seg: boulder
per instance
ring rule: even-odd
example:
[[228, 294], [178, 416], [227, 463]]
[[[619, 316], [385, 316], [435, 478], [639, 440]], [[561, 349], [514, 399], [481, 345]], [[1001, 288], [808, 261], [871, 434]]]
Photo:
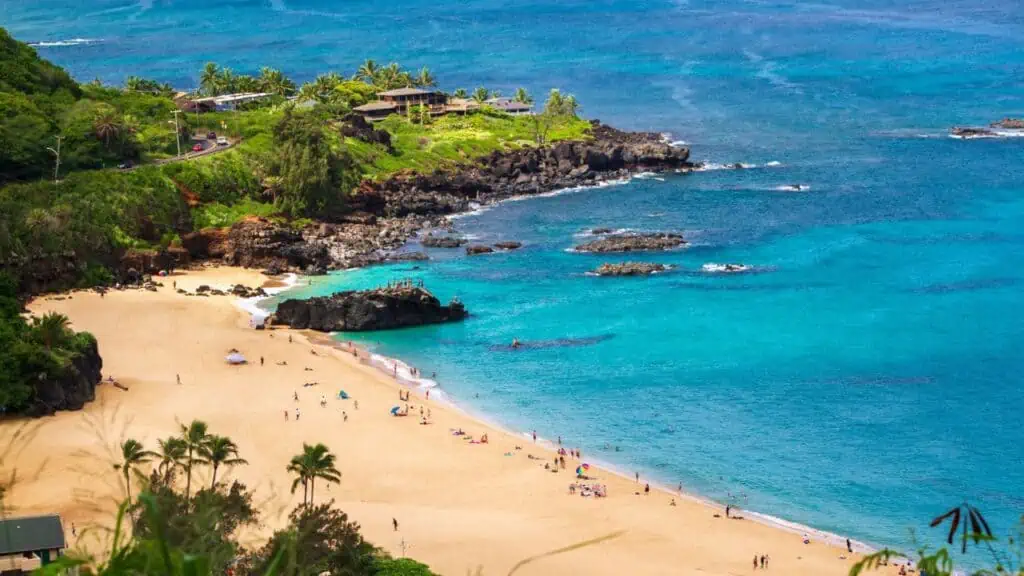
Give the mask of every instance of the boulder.
[[669, 268], [662, 264], [655, 263], [633, 262], [626, 262], [624, 263], [606, 263], [602, 265], [593, 272], [600, 276], [631, 276], [648, 275], [659, 272], [665, 271]]
[[494, 248], [504, 250], [515, 250], [522, 247], [522, 243], [517, 241], [502, 241], [494, 244]]
[[470, 256], [484, 254], [493, 253], [494, 249], [488, 246], [480, 245], [472, 245], [466, 247], [466, 254]]
[[1024, 130], [1024, 119], [1016, 118], [1005, 118], [990, 124], [991, 128], [1018, 130]]
[[609, 253], [613, 252], [658, 251], [676, 248], [686, 243], [681, 235], [673, 233], [646, 233], [642, 234], [626, 234], [610, 235], [600, 239], [574, 247], [577, 252]]
[[589, 231], [593, 235], [603, 235], [610, 234], [614, 230], [607, 227], [597, 227], [599, 228], [594, 228]]
[[421, 240], [421, 245], [425, 247], [434, 248], [457, 248], [462, 246], [468, 242], [466, 239], [457, 237], [428, 235]]
[[401, 286], [362, 291], [343, 291], [328, 297], [317, 297], [304, 300], [289, 299], [281, 303], [271, 319], [272, 324], [289, 326], [296, 329], [309, 329], [326, 332], [382, 330], [463, 320], [467, 315], [465, 308], [460, 302], [454, 301], [447, 305], [442, 305], [439, 300], [424, 288], [412, 286]]

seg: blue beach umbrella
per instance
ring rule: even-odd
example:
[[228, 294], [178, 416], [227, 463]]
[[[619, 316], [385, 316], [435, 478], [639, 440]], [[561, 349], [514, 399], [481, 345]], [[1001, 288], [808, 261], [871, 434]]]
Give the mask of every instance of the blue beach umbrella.
[[400, 409], [400, 407], [399, 406], [395, 406], [391, 409], [390, 413], [393, 415], [397, 415]]

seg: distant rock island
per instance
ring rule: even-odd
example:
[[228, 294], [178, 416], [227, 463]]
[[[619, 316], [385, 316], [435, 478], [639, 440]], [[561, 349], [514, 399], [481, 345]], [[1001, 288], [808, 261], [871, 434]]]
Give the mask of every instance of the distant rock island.
[[989, 138], [1002, 136], [999, 131], [1024, 131], [1024, 119], [1014, 118], [1003, 118], [1005, 119], [990, 123], [988, 127], [953, 127], [950, 132], [952, 136], [960, 138]]
[[343, 291], [328, 297], [318, 297], [302, 300], [291, 299], [283, 301], [270, 319], [271, 325], [285, 325], [297, 329], [309, 329], [325, 332], [382, 330], [463, 320], [468, 314], [463, 304], [454, 300], [445, 306], [430, 292], [420, 286], [402, 285], [361, 291]]
[[657, 263], [631, 262], [623, 263], [604, 263], [593, 272], [600, 276], [644, 276], [668, 270], [668, 266]]
[[604, 253], [642, 251], [661, 251], [676, 248], [686, 243], [683, 237], [679, 234], [673, 233], [658, 232], [651, 233], [615, 234], [574, 247], [579, 252]]

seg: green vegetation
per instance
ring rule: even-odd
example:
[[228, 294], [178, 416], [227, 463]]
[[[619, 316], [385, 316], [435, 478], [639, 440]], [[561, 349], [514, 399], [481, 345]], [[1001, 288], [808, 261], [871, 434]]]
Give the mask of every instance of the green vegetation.
[[[340, 482], [340, 473], [334, 468], [335, 456], [322, 444], [304, 447], [287, 468], [299, 472], [302, 484], [309, 484], [309, 498], [291, 512], [286, 528], [276, 531], [265, 544], [247, 549], [237, 541], [241, 528], [257, 526], [261, 520], [248, 487], [236, 481], [226, 482], [217, 480], [217, 469], [246, 464], [232, 439], [209, 433], [206, 423], [194, 421], [181, 427], [181, 434], [159, 441], [160, 453], [149, 452], [134, 438], [121, 442], [122, 461], [114, 466], [123, 476], [127, 498], [119, 509], [110, 551], [103, 560], [70, 554], [40, 570], [43, 576], [57, 576], [72, 568], [98, 575], [158, 574], [164, 576], [207, 576], [229, 573], [293, 576], [434, 576], [427, 566], [409, 559], [394, 559], [362, 538], [360, 527], [330, 503], [315, 505], [311, 502], [315, 478]], [[191, 476], [201, 465], [209, 468], [212, 479], [209, 486], [191, 494]], [[140, 488], [137, 500], [131, 498], [133, 484]], [[131, 523], [131, 537], [126, 537], [125, 522]], [[185, 486], [182, 492], [180, 474], [185, 474]], [[148, 474], [141, 469], [147, 465], [153, 466]]]
[[[0, 30], [0, 269], [13, 277], [22, 293], [112, 282], [123, 250], [162, 249], [194, 230], [214, 226], [228, 226], [250, 216], [278, 218], [295, 223], [335, 219], [345, 214], [348, 197], [363, 179], [382, 179], [401, 171], [449, 169], [497, 151], [589, 137], [590, 124], [578, 117], [576, 99], [553, 90], [541, 115], [515, 118], [486, 105], [466, 116], [434, 116], [425, 108], [390, 117], [376, 125], [390, 134], [391, 147], [341, 136], [343, 118], [356, 107], [376, 100], [379, 91], [408, 86], [433, 87], [437, 81], [428, 68], [409, 72], [394, 62], [383, 66], [367, 59], [352, 76], [329, 72], [300, 87], [279, 71], [265, 67], [255, 76], [239, 74], [210, 62], [200, 73], [200, 93], [210, 95], [239, 91], [264, 91], [276, 95], [268, 102], [246, 104], [243, 111], [179, 113], [171, 86], [131, 75], [122, 87], [75, 83], [63, 70], [39, 58], [34, 50]], [[174, 161], [178, 151], [190, 149], [193, 135], [211, 131], [232, 140], [232, 148], [185, 161]], [[473, 96], [482, 101], [499, 94], [481, 86]], [[518, 89], [514, 100], [531, 103], [534, 99], [523, 89]], [[295, 94], [302, 106], [284, 100]]]
[[[935, 528], [949, 522], [946, 544], [952, 546], [958, 542], [961, 555], [966, 555], [973, 544], [973, 550], [983, 552], [989, 556], [988, 567], [966, 572], [972, 576], [1024, 576], [1024, 515], [1021, 520], [1016, 537], [1011, 535], [1004, 541], [994, 535], [988, 523], [979, 509], [965, 502], [930, 521], [930, 527]], [[933, 551], [922, 545], [917, 551], [915, 565], [921, 576], [951, 576], [964, 573], [956, 570], [954, 557], [945, 546]], [[868, 555], [851, 567], [849, 576], [860, 576], [887, 565], [892, 561], [914, 557], [891, 549], [884, 549]]]
[[68, 318], [60, 314], [50, 313], [29, 322], [20, 314], [21, 307], [16, 297], [16, 284], [7, 276], [0, 273], [0, 413], [11, 414], [23, 413], [33, 405], [41, 388], [53, 386], [60, 382], [74, 379], [78, 374], [79, 368], [76, 364], [83, 356], [96, 349], [96, 342], [92, 335], [84, 332], [76, 333], [69, 328]]

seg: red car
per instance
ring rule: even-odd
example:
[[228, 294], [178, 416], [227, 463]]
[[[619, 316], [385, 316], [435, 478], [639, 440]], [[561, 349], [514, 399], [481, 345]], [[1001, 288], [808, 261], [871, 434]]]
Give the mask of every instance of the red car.
[[200, 152], [203, 150], [203, 146], [201, 144], [197, 143], [192, 147], [192, 151], [195, 152]]

